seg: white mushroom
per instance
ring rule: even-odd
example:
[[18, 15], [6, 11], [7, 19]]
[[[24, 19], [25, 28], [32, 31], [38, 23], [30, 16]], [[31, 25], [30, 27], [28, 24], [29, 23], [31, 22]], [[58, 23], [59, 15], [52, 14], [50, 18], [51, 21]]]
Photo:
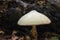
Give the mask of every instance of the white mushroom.
[[[51, 23], [51, 21], [47, 16], [42, 13], [37, 12], [36, 10], [33, 10], [31, 11], [20, 18], [17, 24], [20, 25], [26, 26], [31, 25], [32, 27], [32, 35], [35, 36], [36, 40], [37, 40], [37, 36], [36, 27], [35, 25], [38, 25], [49, 24]], [[34, 38], [34, 40], [35, 40], [35, 39]]]
[[39, 25], [46, 24], [50, 24], [51, 22], [49, 18], [43, 14], [38, 12], [34, 10], [30, 12], [21, 17], [18, 22], [18, 25]]

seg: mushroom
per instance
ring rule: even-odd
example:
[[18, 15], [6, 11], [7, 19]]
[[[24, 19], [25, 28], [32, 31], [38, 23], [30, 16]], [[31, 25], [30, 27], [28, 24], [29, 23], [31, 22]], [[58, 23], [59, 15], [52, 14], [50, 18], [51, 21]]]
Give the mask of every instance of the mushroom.
[[32, 40], [37, 40], [37, 36], [36, 25], [40, 25], [49, 24], [51, 23], [51, 21], [47, 16], [42, 13], [37, 12], [36, 10], [33, 10], [23, 16], [19, 19], [17, 24], [19, 25], [28, 26], [32, 26], [32, 28], [31, 32], [34, 39]]

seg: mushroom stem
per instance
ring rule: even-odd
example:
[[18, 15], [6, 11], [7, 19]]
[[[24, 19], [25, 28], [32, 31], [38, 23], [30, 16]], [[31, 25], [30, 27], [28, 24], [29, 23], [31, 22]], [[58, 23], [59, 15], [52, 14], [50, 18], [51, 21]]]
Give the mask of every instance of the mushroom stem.
[[34, 26], [33, 24], [31, 32], [32, 36], [32, 40], [37, 40], [37, 32], [35, 24]]

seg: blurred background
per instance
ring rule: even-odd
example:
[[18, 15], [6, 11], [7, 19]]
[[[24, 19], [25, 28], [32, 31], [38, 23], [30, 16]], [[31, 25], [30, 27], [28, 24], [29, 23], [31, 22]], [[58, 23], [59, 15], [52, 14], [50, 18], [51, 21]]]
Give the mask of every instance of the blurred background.
[[44, 14], [49, 17], [52, 22], [51, 24], [45, 25], [38, 25], [36, 31], [37, 29], [38, 35], [38, 39], [36, 40], [60, 40], [60, 0], [0, 0], [0, 40], [34, 40], [31, 38], [33, 38], [30, 31], [32, 28], [31, 26], [25, 27], [27, 26], [21, 26], [17, 25], [18, 20], [24, 15], [30, 11], [33, 10], [35, 10], [39, 12]]

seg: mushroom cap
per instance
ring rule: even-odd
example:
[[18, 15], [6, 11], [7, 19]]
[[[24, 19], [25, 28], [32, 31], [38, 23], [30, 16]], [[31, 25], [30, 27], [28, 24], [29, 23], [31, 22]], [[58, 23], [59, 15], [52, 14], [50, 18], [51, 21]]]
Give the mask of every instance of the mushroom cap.
[[50, 24], [51, 22], [51, 21], [47, 16], [42, 13], [37, 12], [36, 10], [33, 10], [23, 16], [19, 19], [17, 24], [20, 25], [37, 25]]

